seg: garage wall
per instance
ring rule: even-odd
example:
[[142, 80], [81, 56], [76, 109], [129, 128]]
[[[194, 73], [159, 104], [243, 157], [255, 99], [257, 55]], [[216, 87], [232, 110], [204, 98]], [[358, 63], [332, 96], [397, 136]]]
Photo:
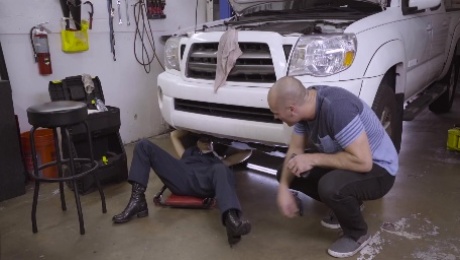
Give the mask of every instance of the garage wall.
[[[114, 22], [117, 61], [113, 61], [110, 49], [107, 4], [107, 0], [93, 0], [95, 11], [93, 23], [93, 30], [89, 32], [90, 42], [90, 50], [84, 53], [68, 54], [62, 52], [60, 42], [60, 20], [63, 15], [58, 0], [0, 0], [0, 40], [2, 44], [10, 80], [13, 90], [13, 99], [15, 112], [18, 116], [21, 132], [27, 131], [31, 128], [27, 121], [26, 109], [31, 105], [49, 101], [48, 88], [49, 81], [85, 73], [95, 76], [99, 76], [101, 80], [107, 105], [118, 106], [121, 110], [121, 135], [124, 142], [128, 143], [144, 137], [149, 137], [164, 132], [166, 127], [158, 108], [156, 78], [162, 70], [157, 61], [152, 64], [153, 68], [151, 74], [146, 74], [143, 67], [137, 63], [133, 53], [135, 27], [133, 13], [133, 5], [136, 0], [128, 0], [131, 26], [127, 27], [124, 0], [122, 0], [122, 11], [123, 25], [118, 25], [118, 15], [116, 11]], [[195, 13], [196, 1], [188, 0], [166, 0], [165, 13], [168, 17], [162, 20], [150, 20], [155, 38], [157, 53], [163, 63], [163, 45], [159, 38], [164, 35], [168, 35], [177, 29], [193, 26], [195, 22]], [[38, 74], [38, 66], [34, 63], [32, 49], [29, 38], [30, 27], [43, 22], [50, 22], [47, 26], [52, 32], [49, 36], [53, 74], [48, 76], [42, 76]], [[199, 0], [198, 9], [198, 24], [205, 21], [206, 0]], [[88, 19], [89, 6], [85, 5], [82, 9], [82, 19]], [[117, 12], [116, 0], [113, 0], [113, 5]]]

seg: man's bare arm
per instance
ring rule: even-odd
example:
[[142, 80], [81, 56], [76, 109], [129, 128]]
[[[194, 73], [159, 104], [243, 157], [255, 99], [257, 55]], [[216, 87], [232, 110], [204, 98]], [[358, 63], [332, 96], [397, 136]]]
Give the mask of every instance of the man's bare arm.
[[356, 139], [341, 152], [334, 154], [310, 154], [313, 166], [332, 168], [347, 170], [359, 172], [369, 172], [372, 168], [373, 165], [372, 154], [368, 140], [367, 134], [363, 131]]
[[287, 162], [291, 159], [294, 154], [297, 155], [302, 154], [304, 153], [306, 140], [304, 135], [296, 134], [292, 134], [292, 135], [288, 150], [284, 161], [281, 175], [280, 180], [280, 186], [285, 187], [289, 187], [290, 182], [293, 180], [294, 176], [287, 168]]
[[174, 130], [174, 131], [170, 133], [170, 136], [173, 146], [174, 147], [176, 152], [179, 157], [180, 158], [181, 158], [185, 150], [185, 149], [182, 143], [181, 138], [188, 134], [188, 132], [184, 130]]

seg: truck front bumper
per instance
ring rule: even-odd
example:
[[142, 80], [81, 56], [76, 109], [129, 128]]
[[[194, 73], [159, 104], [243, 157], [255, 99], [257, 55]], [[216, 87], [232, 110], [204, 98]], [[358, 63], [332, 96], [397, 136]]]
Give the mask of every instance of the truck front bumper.
[[[259, 142], [267, 144], [288, 144], [293, 128], [269, 118], [270, 113], [266, 99], [269, 87], [250, 86], [246, 83], [242, 84], [229, 82], [215, 92], [212, 81], [186, 79], [165, 71], [158, 76], [158, 92], [159, 106], [164, 120], [173, 127], [188, 130], [197, 133], [207, 134], [221, 138], [226, 138], [246, 142]], [[264, 120], [254, 120], [234, 117], [235, 113], [223, 114], [213, 114], [213, 105], [226, 107], [239, 112], [249, 109], [249, 114], [253, 113], [250, 108], [255, 108], [264, 113]], [[359, 96], [364, 79], [357, 79], [345, 81], [316, 83], [303, 82], [306, 87], [313, 85], [326, 85], [342, 87]], [[177, 101], [185, 101], [193, 102], [191, 110], [185, 111], [177, 106]], [[193, 106], [201, 108], [194, 111]]]

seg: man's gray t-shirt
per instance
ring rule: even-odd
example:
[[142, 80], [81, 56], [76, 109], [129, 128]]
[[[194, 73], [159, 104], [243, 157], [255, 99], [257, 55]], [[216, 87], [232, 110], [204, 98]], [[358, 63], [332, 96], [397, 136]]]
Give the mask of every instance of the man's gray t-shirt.
[[355, 95], [341, 88], [336, 87], [318, 86], [313, 87], [317, 92], [316, 116], [314, 120], [308, 121], [301, 121], [294, 126], [294, 133], [299, 134], [305, 134], [308, 139], [313, 143], [320, 152], [327, 153], [336, 153], [342, 151], [349, 145], [364, 131], [366, 132], [369, 142], [372, 154], [373, 162], [385, 169], [392, 175], [396, 175], [398, 168], [398, 154], [390, 138], [382, 126], [381, 123], [371, 108]]

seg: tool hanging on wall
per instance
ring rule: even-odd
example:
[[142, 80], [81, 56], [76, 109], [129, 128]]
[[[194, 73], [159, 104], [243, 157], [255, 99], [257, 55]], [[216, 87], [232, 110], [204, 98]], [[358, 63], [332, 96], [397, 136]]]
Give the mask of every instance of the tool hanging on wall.
[[109, 23], [109, 27], [110, 33], [109, 38], [110, 36], [110, 41], [111, 51], [113, 55], [113, 60], [116, 61], [115, 46], [115, 41], [113, 24], [114, 14], [115, 11], [112, 4], [112, 0], [107, 0], [108, 5]]
[[147, 13], [148, 19], [165, 19], [166, 17], [166, 15], [164, 13], [164, 8], [166, 4], [166, 0], [147, 0]]
[[[80, 31], [81, 27], [81, 0], [60, 0], [61, 8], [63, 12], [63, 16], [66, 18], [69, 18], [69, 19], [66, 20], [66, 29], [68, 30], [70, 27], [69, 21], [73, 20], [75, 24], [75, 29]], [[71, 15], [73, 19], [70, 19], [70, 18], [70, 14]]]
[[[89, 22], [85, 20], [81, 20], [81, 30], [67, 29], [63, 28], [61, 31], [61, 47], [63, 52], [68, 53], [76, 53], [83, 52], [89, 50], [89, 36], [88, 32], [89, 26]], [[68, 18], [63, 18], [63, 21], [68, 20]]]
[[122, 21], [121, 10], [121, 1], [119, 0], [117, 0], [118, 12], [119, 21], [119, 25], [122, 25]]
[[86, 4], [90, 5], [91, 10], [92, 11], [88, 12], [89, 16], [89, 28], [91, 31], [92, 27], [94, 12], [94, 7], [92, 3], [93, 2], [87, 1], [83, 3], [85, 5]]
[[30, 33], [30, 39], [34, 55], [34, 59], [37, 64], [38, 62], [39, 72], [42, 75], [47, 75], [52, 74], [52, 69], [50, 53], [48, 39], [48, 34], [52, 32], [43, 25], [47, 23], [42, 23], [31, 28]]
[[126, 17], [127, 21], [127, 25], [130, 26], [129, 11], [129, 9], [128, 0], [125, 0]]
[[[147, 14], [145, 0], [138, 0], [133, 8], [134, 10], [135, 32], [134, 43], [134, 54], [137, 62], [143, 66], [147, 74], [151, 71], [151, 65], [155, 58], [156, 58], [161, 67], [165, 69], [158, 57], [156, 53], [155, 43], [152, 29], [150, 24], [147, 18]], [[137, 51], [140, 46], [141, 50]]]
[[63, 24], [66, 24], [62, 28], [60, 32], [61, 40], [61, 48], [63, 52], [68, 53], [77, 53], [87, 51], [89, 48], [89, 40], [88, 29], [92, 28], [92, 19], [94, 11], [93, 4], [89, 1], [87, 1], [82, 5], [89, 4], [92, 10], [89, 13], [89, 22], [81, 19], [81, 12], [82, 0], [60, 0], [61, 7], [63, 12]]

